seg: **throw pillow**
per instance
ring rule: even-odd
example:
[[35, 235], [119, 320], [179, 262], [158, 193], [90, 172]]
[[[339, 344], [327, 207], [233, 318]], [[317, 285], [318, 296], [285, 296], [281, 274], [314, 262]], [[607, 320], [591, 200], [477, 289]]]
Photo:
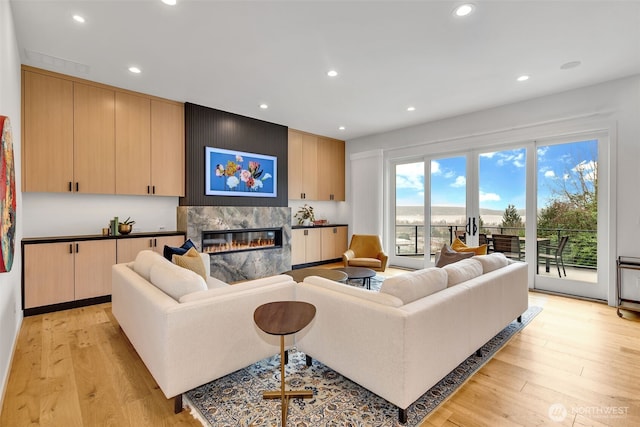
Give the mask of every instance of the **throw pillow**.
[[465, 259], [453, 264], [447, 265], [442, 269], [447, 271], [448, 283], [448, 287], [453, 286], [480, 276], [483, 274], [483, 269], [482, 265], [479, 261], [472, 259]]
[[150, 282], [165, 293], [173, 298], [177, 301], [183, 296], [191, 293], [208, 289], [206, 283], [202, 277], [190, 270], [180, 267], [169, 262], [156, 263], [151, 267], [150, 274]]
[[469, 252], [458, 252], [453, 250], [449, 245], [445, 244], [442, 248], [436, 260], [436, 267], [443, 267], [446, 265], [457, 262], [461, 260], [473, 257], [475, 253]]
[[440, 268], [428, 268], [406, 273], [405, 273], [385, 279], [380, 289], [380, 293], [386, 293], [397, 297], [402, 300], [404, 304], [406, 304], [440, 291], [447, 287], [447, 275], [446, 271]]
[[195, 248], [191, 248], [183, 255], [173, 255], [172, 259], [173, 263], [179, 266], [190, 270], [196, 273], [202, 277], [206, 282], [207, 277], [204, 264], [202, 259], [199, 254]]
[[487, 244], [481, 245], [476, 247], [468, 246], [457, 237], [453, 243], [452, 242], [451, 248], [458, 252], [472, 252], [476, 255], [487, 255]]
[[173, 247], [166, 245], [164, 246], [163, 253], [164, 257], [171, 262], [173, 255], [183, 255], [191, 248], [195, 248], [195, 244], [189, 239], [184, 242], [182, 246], [178, 247]]

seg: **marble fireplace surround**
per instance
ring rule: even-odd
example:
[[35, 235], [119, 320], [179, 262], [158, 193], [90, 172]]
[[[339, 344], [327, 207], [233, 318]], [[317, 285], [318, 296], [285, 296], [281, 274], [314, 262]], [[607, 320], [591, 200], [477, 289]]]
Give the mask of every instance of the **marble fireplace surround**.
[[287, 207], [244, 207], [222, 206], [178, 206], [177, 211], [177, 227], [179, 231], [185, 232], [187, 238], [192, 240], [200, 251], [202, 247], [202, 232], [209, 230], [229, 230], [282, 227], [282, 247], [251, 251], [214, 254], [210, 254], [211, 276], [230, 283], [245, 280], [249, 280], [281, 273], [291, 269], [291, 209]]

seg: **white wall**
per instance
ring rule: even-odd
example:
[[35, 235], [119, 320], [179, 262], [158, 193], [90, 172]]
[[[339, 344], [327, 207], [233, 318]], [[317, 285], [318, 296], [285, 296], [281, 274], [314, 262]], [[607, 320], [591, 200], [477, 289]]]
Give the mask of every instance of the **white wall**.
[[132, 232], [146, 232], [163, 230], [170, 231], [176, 230], [178, 197], [140, 196], [118, 196], [54, 193], [23, 193], [24, 237], [71, 236], [93, 234], [100, 234], [102, 228], [108, 227], [109, 222], [114, 216], [118, 216], [121, 221], [129, 217], [136, 221]]
[[15, 247], [15, 254], [12, 268], [9, 273], [0, 273], [0, 408], [1, 408], [9, 372], [12, 354], [18, 332], [22, 321], [21, 300], [21, 274], [22, 262], [20, 254], [20, 242], [22, 238], [23, 221], [22, 216], [23, 209], [20, 188], [20, 145], [21, 139], [20, 126], [21, 120], [20, 63], [11, 10], [9, 2], [4, 0], [0, 0], [0, 66], [0, 114], [10, 118], [13, 132], [14, 154], [14, 159], [16, 167], [16, 196], [17, 205]]

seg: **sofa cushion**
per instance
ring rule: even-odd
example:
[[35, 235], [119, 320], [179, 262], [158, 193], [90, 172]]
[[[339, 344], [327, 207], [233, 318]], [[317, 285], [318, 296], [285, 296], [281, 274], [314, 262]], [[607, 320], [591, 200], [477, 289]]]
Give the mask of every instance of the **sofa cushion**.
[[502, 253], [498, 252], [486, 255], [474, 256], [472, 259], [479, 261], [482, 265], [483, 269], [483, 274], [485, 274], [503, 267], [507, 266], [509, 263], [509, 259]]
[[177, 301], [183, 296], [191, 293], [208, 289], [205, 280], [199, 275], [190, 270], [180, 267], [169, 262], [159, 262], [153, 264], [150, 270], [150, 282], [164, 292], [169, 295]]
[[359, 298], [376, 303], [393, 307], [401, 307], [403, 304], [402, 300], [392, 295], [354, 287], [352, 286], [343, 284], [317, 276], [307, 276], [299, 286], [315, 286], [327, 289], [344, 294], [350, 295]]
[[475, 253], [469, 252], [458, 252], [452, 249], [449, 245], [445, 244], [442, 248], [440, 252], [436, 254], [436, 267], [443, 267], [446, 265], [457, 262], [461, 260], [473, 257]]
[[[292, 277], [287, 275], [276, 275], [263, 278], [255, 279], [232, 285], [230, 285], [220, 281], [221, 286], [211, 287], [208, 290], [195, 292], [182, 296], [179, 300], [180, 303], [186, 303], [219, 297], [225, 295], [258, 289], [264, 290], [269, 285], [284, 283], [295, 283]], [[209, 276], [208, 280], [213, 278]]]
[[487, 243], [476, 247], [468, 246], [458, 238], [456, 238], [450, 247], [457, 252], [471, 252], [477, 255], [487, 255]]
[[464, 259], [455, 263], [444, 266], [443, 269], [447, 272], [448, 282], [448, 287], [450, 287], [474, 278], [483, 274], [483, 268], [481, 263], [474, 259]]
[[195, 248], [195, 244], [189, 238], [179, 247], [173, 247], [166, 245], [164, 246], [163, 251], [164, 258], [172, 262], [173, 255], [183, 255], [191, 248]]
[[152, 266], [157, 263], [170, 263], [159, 254], [151, 250], [141, 250], [137, 255], [133, 264], [133, 270], [139, 275], [145, 279], [145, 280], [150, 281], [150, 271]]
[[448, 283], [447, 275], [446, 271], [440, 268], [427, 268], [394, 276], [383, 281], [380, 292], [389, 294], [397, 297], [402, 300], [405, 305], [409, 303], [442, 290], [446, 288]]
[[204, 264], [200, 255], [195, 248], [191, 248], [183, 255], [173, 255], [172, 259], [173, 263], [181, 267], [192, 271], [198, 274], [206, 281], [207, 277]]

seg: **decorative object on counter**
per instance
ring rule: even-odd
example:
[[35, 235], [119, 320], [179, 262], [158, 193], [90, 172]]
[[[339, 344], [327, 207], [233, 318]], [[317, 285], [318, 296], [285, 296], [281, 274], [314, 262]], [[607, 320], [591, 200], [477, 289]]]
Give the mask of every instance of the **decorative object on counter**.
[[135, 221], [130, 219], [130, 217], [129, 217], [123, 222], [119, 222], [118, 225], [118, 232], [123, 235], [125, 235], [129, 234], [132, 230], [132, 228], [135, 223]]
[[110, 233], [112, 236], [116, 236], [119, 235], [118, 225], [119, 225], [118, 217], [114, 217], [111, 221], [110, 219], [110, 224], [109, 229], [110, 227]]
[[313, 224], [319, 226], [326, 225], [328, 221], [325, 219], [321, 219], [319, 220], [315, 220], [314, 219]]
[[313, 207], [306, 204], [304, 206], [299, 208], [298, 212], [293, 216], [298, 219], [298, 225], [303, 225], [307, 226], [313, 224], [315, 220], [315, 217]]
[[13, 141], [10, 121], [7, 116], [0, 116], [0, 135], [1, 139], [0, 154], [0, 213], [1, 217], [0, 224], [0, 241], [1, 245], [0, 258], [0, 272], [9, 272], [12, 267], [15, 247], [16, 207], [15, 173], [14, 160]]
[[108, 228], [102, 228], [102, 235], [105, 236], [109, 236], [111, 234], [111, 230], [110, 227], [106, 227]]

